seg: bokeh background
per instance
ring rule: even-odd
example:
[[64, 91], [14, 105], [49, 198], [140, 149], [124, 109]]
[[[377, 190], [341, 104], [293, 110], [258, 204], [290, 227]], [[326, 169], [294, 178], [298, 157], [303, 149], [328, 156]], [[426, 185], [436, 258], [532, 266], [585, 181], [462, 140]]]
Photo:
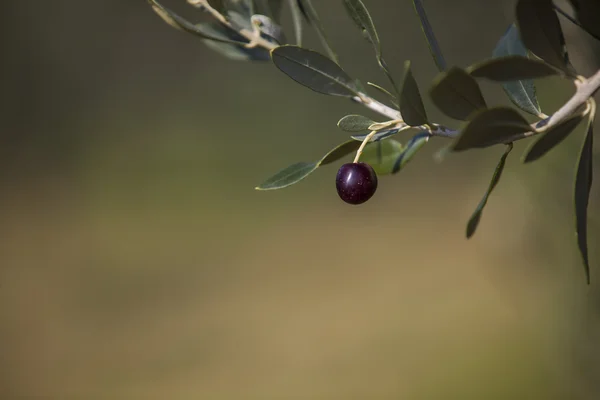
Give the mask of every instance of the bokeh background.
[[[494, 148], [454, 155], [437, 164], [432, 156], [447, 142], [434, 140], [401, 174], [382, 178], [375, 198], [358, 208], [342, 204], [334, 189], [335, 166], [323, 168], [299, 184], [277, 192], [256, 192], [253, 187], [291, 162], [316, 160], [347, 137], [335, 124], [346, 113], [369, 113], [344, 99], [322, 96], [296, 84], [267, 63], [252, 64], [228, 60], [208, 50], [199, 39], [175, 30], [158, 18], [144, 0], [61, 1], [3, 3], [0, 131], [0, 399], [593, 399], [600, 395], [600, 313], [599, 190], [595, 186], [590, 205], [591, 286], [586, 285], [574, 238], [571, 195], [575, 161], [583, 132], [578, 132], [540, 161], [525, 167], [518, 160], [527, 143], [519, 143], [471, 241], [464, 238], [465, 223], [485, 190], [502, 149]], [[449, 63], [464, 66], [487, 57], [513, 18], [514, 1], [427, 0], [429, 16]], [[404, 60], [410, 59], [423, 92], [437, 74], [409, 1], [368, 0], [391, 68], [399, 77]], [[347, 72], [359, 79], [385, 83], [369, 47], [348, 19], [339, 1], [315, 1]], [[598, 46], [562, 19], [574, 63], [585, 76], [599, 67]], [[568, 96], [571, 88], [549, 79], [539, 89], [548, 113]], [[196, 21], [203, 18], [182, 0], [163, 0], [164, 4]], [[497, 85], [484, 86], [490, 104], [509, 104]], [[436, 110], [426, 98], [432, 119], [454, 125]], [[319, 49], [314, 33], [307, 34], [307, 46]]]

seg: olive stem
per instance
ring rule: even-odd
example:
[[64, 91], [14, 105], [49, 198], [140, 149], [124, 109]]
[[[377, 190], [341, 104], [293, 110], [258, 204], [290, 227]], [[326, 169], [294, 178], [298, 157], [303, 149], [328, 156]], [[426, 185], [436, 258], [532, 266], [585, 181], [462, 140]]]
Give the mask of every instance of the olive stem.
[[218, 11], [209, 4], [207, 0], [187, 0], [189, 4], [195, 7], [204, 9], [208, 12], [222, 24], [235, 31], [248, 40], [250, 42], [245, 46], [248, 48], [260, 47], [271, 50], [279, 46], [261, 37], [259, 29], [250, 30], [243, 28], [235, 29], [229, 21]]
[[364, 139], [359, 148], [354, 159], [353, 163], [357, 163], [366, 145], [373, 137], [377, 132], [378, 131], [371, 131]]

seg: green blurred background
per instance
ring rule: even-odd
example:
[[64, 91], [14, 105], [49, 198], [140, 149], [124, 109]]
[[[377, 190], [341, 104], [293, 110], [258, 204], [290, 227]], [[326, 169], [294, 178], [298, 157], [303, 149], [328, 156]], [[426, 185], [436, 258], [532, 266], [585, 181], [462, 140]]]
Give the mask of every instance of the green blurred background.
[[[196, 38], [173, 29], [157, 17], [144, 0], [7, 2], [2, 11], [2, 73], [0, 151], [0, 399], [593, 399], [600, 395], [600, 276], [598, 185], [590, 202], [591, 287], [586, 285], [573, 234], [571, 191], [581, 130], [539, 162], [525, 166], [517, 159], [528, 143], [519, 143], [486, 210], [476, 237], [464, 239], [465, 223], [484, 192], [502, 149], [494, 148], [451, 156], [439, 165], [432, 155], [448, 142], [437, 138], [399, 175], [381, 178], [377, 196], [360, 208], [341, 203], [334, 189], [335, 166], [321, 169], [300, 184], [275, 192], [254, 192], [255, 185], [289, 163], [315, 160], [348, 137], [334, 126], [343, 114], [368, 112], [343, 99], [319, 95], [294, 83], [269, 63], [251, 64], [227, 60], [209, 50]], [[514, 1], [428, 0], [425, 4], [449, 63], [464, 66], [488, 56], [512, 19]], [[368, 0], [391, 68], [399, 77], [404, 60], [410, 59], [423, 92], [437, 73], [409, 1]], [[361, 80], [385, 83], [369, 47], [347, 17], [339, 0], [315, 1], [347, 72]], [[574, 64], [587, 76], [598, 66], [598, 46], [563, 21]], [[568, 96], [570, 88], [549, 80], [539, 88], [550, 111]], [[165, 5], [191, 18], [202, 17], [182, 0], [164, 0]], [[508, 104], [499, 87], [484, 85], [490, 104]], [[425, 100], [433, 120], [453, 124]], [[318, 39], [310, 32], [306, 46], [318, 49]]]

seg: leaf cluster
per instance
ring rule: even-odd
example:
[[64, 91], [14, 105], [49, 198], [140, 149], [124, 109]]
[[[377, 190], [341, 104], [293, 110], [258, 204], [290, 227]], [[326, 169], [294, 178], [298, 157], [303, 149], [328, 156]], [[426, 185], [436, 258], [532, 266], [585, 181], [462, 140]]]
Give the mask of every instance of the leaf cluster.
[[[378, 90], [396, 110], [375, 100], [360, 81], [346, 72], [331, 44], [315, 8], [311, 0], [187, 0], [217, 18], [207, 22], [191, 23], [153, 0], [147, 0], [155, 12], [171, 26], [199, 37], [214, 50], [232, 59], [241, 60], [271, 61], [277, 69], [299, 84], [317, 93], [350, 99], [374, 110], [391, 110], [402, 117], [377, 122], [368, 116], [352, 114], [342, 117], [337, 124], [339, 129], [350, 134], [350, 138], [333, 149], [316, 161], [295, 163], [283, 169], [257, 186], [256, 190], [274, 190], [288, 187], [301, 181], [320, 167], [334, 163], [355, 152], [380, 175], [394, 174], [402, 170], [433, 136], [451, 137], [452, 143], [444, 151], [459, 152], [499, 145], [505, 147], [487, 189], [467, 224], [466, 235], [469, 239], [475, 232], [491, 194], [499, 183], [515, 141], [536, 136], [521, 160], [526, 163], [538, 160], [560, 144], [583, 122], [588, 125], [576, 166], [574, 190], [575, 231], [587, 278], [589, 283], [589, 265], [587, 243], [587, 210], [592, 179], [592, 127], [596, 109], [594, 101], [590, 98], [569, 114], [558, 119], [544, 113], [537, 99], [536, 81], [552, 76], [575, 81], [580, 79], [570, 61], [558, 14], [565, 16], [593, 36], [600, 39], [600, 9], [583, 0], [572, 1], [577, 16], [572, 17], [556, 7], [551, 0], [518, 0], [515, 9], [515, 20], [502, 34], [489, 58], [465, 67], [447, 64], [421, 0], [413, 0], [414, 10], [421, 24], [422, 32], [439, 72], [426, 92], [436, 109], [461, 125], [456, 131], [431, 122], [409, 59], [404, 62], [402, 78], [397, 82], [384, 57], [383, 47], [373, 19], [362, 0], [339, 0], [365, 40], [372, 45], [376, 61], [387, 80], [390, 88], [370, 82], [366, 86]], [[489, 105], [480, 87], [481, 79], [500, 84], [514, 107]], [[324, 53], [303, 47], [304, 30], [307, 26], [315, 30], [324, 48]], [[286, 35], [280, 23], [282, 12], [286, 7], [290, 10], [293, 35]], [[536, 124], [530, 124], [522, 113], [530, 114], [540, 120]], [[397, 140], [393, 136], [410, 131], [414, 132], [405, 140]], [[593, 16], [585, 11], [599, 11]]]

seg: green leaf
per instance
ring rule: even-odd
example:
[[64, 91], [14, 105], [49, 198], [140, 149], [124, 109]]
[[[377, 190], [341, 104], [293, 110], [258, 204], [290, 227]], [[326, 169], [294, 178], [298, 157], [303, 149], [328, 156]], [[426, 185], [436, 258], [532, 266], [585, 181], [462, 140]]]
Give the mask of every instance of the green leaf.
[[551, 0], [519, 0], [516, 7], [516, 22], [520, 32], [522, 40], [526, 47], [535, 55], [553, 66], [569, 73], [564, 55], [565, 51], [563, 46], [562, 31], [558, 18], [553, 8], [553, 4]]
[[306, 18], [316, 31], [322, 44], [326, 51], [328, 55], [335, 63], [339, 64], [339, 60], [337, 54], [333, 50], [316, 10], [312, 4], [311, 0], [296, 0], [301, 10], [306, 17]]
[[465, 71], [457, 67], [452, 67], [447, 71], [440, 73], [434, 82], [430, 91], [430, 95], [435, 105], [443, 112], [452, 118], [460, 120], [466, 120], [475, 112], [481, 109], [486, 108], [486, 104], [478, 84], [476, 80]]
[[556, 125], [553, 126], [541, 135], [539, 139], [532, 143], [532, 144], [527, 151], [523, 159], [523, 163], [528, 163], [539, 159], [567, 138], [575, 129], [585, 117], [582, 112], [567, 118]]
[[247, 41], [236, 41], [222, 35], [215, 35], [212, 30], [206, 29], [206, 25], [200, 24], [195, 25], [181, 17], [172, 11], [164, 7], [157, 0], [147, 0], [155, 13], [171, 26], [179, 30], [193, 34], [205, 39], [226, 43], [243, 44], [247, 43]]
[[[596, 0], [570, 0], [571, 5], [572, 5], [576, 15], [576, 20], [568, 16], [563, 12], [562, 13], [565, 17], [569, 18], [569, 20], [579, 26], [591, 36], [600, 41], [600, 3]], [[562, 11], [557, 8], [557, 11]]]
[[327, 165], [337, 161], [341, 159], [347, 155], [355, 151], [359, 148], [361, 144], [353, 140], [349, 140], [337, 146], [325, 155], [317, 164], [318, 166]]
[[471, 238], [475, 232], [479, 224], [483, 210], [487, 203], [490, 195], [499, 182], [506, 163], [506, 159], [513, 148], [513, 144], [509, 143], [496, 168], [488, 188], [486, 192], [469, 220], [467, 224], [466, 235], [467, 238]]
[[411, 138], [409, 142], [406, 145], [403, 152], [401, 153], [395, 161], [392, 169], [392, 173], [396, 173], [403, 169], [406, 164], [411, 161], [418, 151], [429, 141], [430, 135], [427, 131], [422, 131]]
[[440, 72], [446, 70], [446, 62], [442, 54], [441, 50], [428, 19], [426, 12], [421, 0], [413, 0], [414, 9], [420, 19], [422, 30], [424, 34], [427, 41], [430, 52]]
[[396, 160], [403, 152], [405, 148], [401, 143], [393, 139], [392, 139], [381, 142], [373, 143], [368, 143], [365, 147], [362, 154], [361, 153], [360, 161], [368, 164], [375, 170], [376, 174], [381, 176], [391, 174]]
[[478, 112], [463, 128], [461, 133], [454, 143], [452, 148], [454, 152], [477, 148], [482, 148], [510, 141], [512, 142], [516, 135], [522, 134], [531, 131], [531, 127], [523, 117], [516, 110], [506, 107], [495, 107]]
[[511, 55], [503, 57], [493, 58], [470, 66], [467, 70], [471, 76], [478, 78], [484, 78], [500, 82], [541, 78], [549, 76], [561, 74], [561, 71], [556, 69], [545, 62], [532, 59], [519, 55]]
[[297, 47], [302, 45], [303, 24], [302, 26], [302, 12], [300, 8], [299, 4], [297, 0], [288, 0], [290, 7], [294, 29]]
[[381, 46], [378, 34], [376, 30], [372, 19], [367, 9], [361, 0], [343, 0], [346, 10], [355, 23], [361, 30], [365, 38], [374, 46], [378, 58], [381, 56]]
[[368, 118], [360, 115], [348, 115], [340, 119], [338, 123], [338, 127], [343, 130], [349, 132], [358, 132], [368, 130], [367, 129], [376, 122]]
[[422, 100], [418, 86], [412, 74], [410, 67], [410, 61], [406, 61], [405, 66], [403, 84], [400, 94], [400, 110], [403, 118], [406, 123], [412, 126], [416, 126], [423, 125], [428, 123], [426, 112]]
[[396, 106], [399, 107], [399, 100], [391, 93], [387, 90], [381, 86], [371, 82], [367, 82], [367, 86], [368, 85], [378, 90], [382, 93], [389, 97], [390, 101]]
[[351, 97], [358, 95], [358, 91], [355, 82], [336, 63], [317, 52], [299, 47], [290, 45], [286, 45], [277, 47], [271, 51], [271, 57], [275, 65], [283, 72], [297, 82], [315, 91], [320, 93], [338, 96]]
[[582, 146], [579, 157], [576, 175], [574, 191], [575, 215], [575, 221], [578, 246], [584, 265], [587, 283], [590, 284], [590, 273], [587, 238], [587, 211], [593, 176], [593, 126], [596, 110], [596, 102], [592, 99], [590, 99], [592, 108], [589, 114], [588, 125], [585, 139]]
[[344, 4], [347, 11], [350, 16], [361, 31], [363, 35], [373, 46], [375, 50], [377, 60], [380, 67], [384, 72], [397, 93], [399, 98], [399, 92], [396, 84], [383, 57], [380, 40], [373, 21], [364, 3], [360, 0], [344, 0]]
[[255, 188], [255, 190], [262, 190], [260, 191], [281, 189], [292, 185], [300, 181], [305, 178], [313, 172], [320, 166], [330, 164], [357, 150], [361, 146], [361, 142], [350, 140], [339, 145], [333, 149], [317, 162], [299, 162], [291, 165], [280, 171]]
[[[513, 103], [522, 110], [536, 116], [542, 117], [542, 112], [538, 103], [536, 92], [536, 88], [532, 80], [516, 80], [518, 81], [506, 82], [502, 84], [504, 90]], [[528, 52], [521, 40], [518, 28], [515, 24], [511, 24], [496, 46], [493, 52], [493, 57], [498, 58], [513, 55], [519, 55], [524, 57], [528, 57]]]
[[272, 190], [285, 188], [298, 182], [313, 172], [317, 167], [317, 163], [304, 162], [300, 162], [291, 165], [277, 173], [262, 183], [262, 184], [255, 188], [257, 190]]

